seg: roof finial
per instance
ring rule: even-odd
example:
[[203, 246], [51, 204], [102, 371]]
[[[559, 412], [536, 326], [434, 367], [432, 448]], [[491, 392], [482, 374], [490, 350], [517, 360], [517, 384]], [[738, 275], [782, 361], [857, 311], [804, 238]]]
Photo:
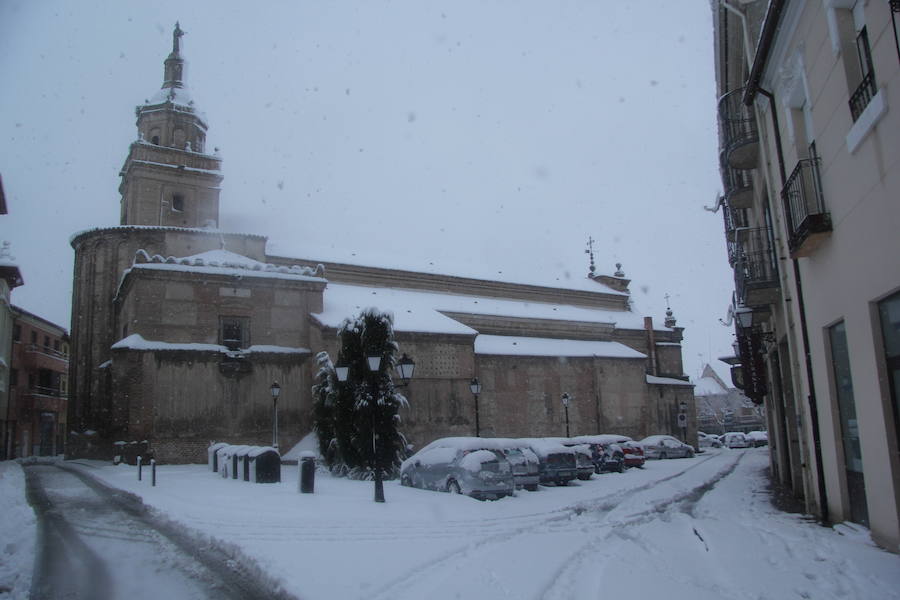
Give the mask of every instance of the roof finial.
[[664, 297], [667, 305], [666, 316], [664, 323], [665, 327], [674, 328], [677, 322], [674, 316], [669, 302], [670, 296], [667, 292]]
[[615, 266], [616, 266], [616, 270], [614, 274], [615, 277], [625, 277], [625, 274], [623, 270], [622, 272], [622, 263], [618, 262], [617, 262]]
[[595, 266], [593, 248], [594, 240], [589, 235], [589, 238], [585, 252], [585, 253], [589, 254], [590, 258], [589, 272], [588, 277], [593, 279], [595, 272]]
[[179, 55], [180, 51], [180, 39], [185, 33], [180, 27], [179, 23], [177, 20], [173, 34], [173, 55]]

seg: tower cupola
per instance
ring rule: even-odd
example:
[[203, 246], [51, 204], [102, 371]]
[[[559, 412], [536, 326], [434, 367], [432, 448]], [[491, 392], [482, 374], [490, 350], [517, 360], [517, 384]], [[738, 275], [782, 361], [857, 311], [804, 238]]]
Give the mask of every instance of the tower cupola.
[[121, 224], [185, 227], [195, 228], [218, 226], [219, 190], [222, 179], [220, 157], [205, 153], [207, 125], [203, 114], [197, 109], [185, 81], [185, 61], [182, 55], [182, 39], [185, 33], [176, 22], [172, 38], [172, 50], [164, 62], [164, 80], [161, 88], [150, 98], [136, 108], [138, 139], [133, 143], [121, 172]]

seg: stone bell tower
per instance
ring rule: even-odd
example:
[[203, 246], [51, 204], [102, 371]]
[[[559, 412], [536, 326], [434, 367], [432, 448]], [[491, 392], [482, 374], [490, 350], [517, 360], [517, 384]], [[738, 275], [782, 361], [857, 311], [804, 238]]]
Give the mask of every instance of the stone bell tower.
[[177, 22], [173, 34], [173, 49], [164, 63], [164, 81], [161, 89], [142, 105], [136, 107], [138, 138], [131, 146], [120, 174], [122, 178], [119, 188], [121, 195], [120, 225], [180, 227], [190, 228], [217, 227], [219, 215], [219, 190], [222, 179], [220, 158], [205, 152], [207, 124], [203, 115], [196, 107], [184, 82], [185, 62], [181, 54], [181, 39], [184, 34]]

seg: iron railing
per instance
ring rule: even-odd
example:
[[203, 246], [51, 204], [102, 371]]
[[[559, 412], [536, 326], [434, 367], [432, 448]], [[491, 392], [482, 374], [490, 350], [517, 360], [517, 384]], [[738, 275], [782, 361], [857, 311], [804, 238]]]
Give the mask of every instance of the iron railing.
[[877, 92], [876, 81], [875, 83], [874, 73], [870, 71], [866, 75], [849, 100], [849, 106], [853, 121], [856, 122]]
[[825, 211], [824, 199], [819, 171], [819, 158], [800, 159], [782, 191], [782, 196], [788, 232], [788, 245], [791, 253], [795, 254], [811, 234], [831, 231], [830, 215]]
[[734, 267], [735, 279], [735, 290], [739, 303], [748, 306], [757, 306], [771, 302], [769, 290], [778, 289], [778, 277], [771, 237], [771, 233], [768, 227], [749, 228], [742, 233], [741, 239], [736, 242]]
[[738, 88], [723, 95], [720, 99], [718, 105], [718, 114], [723, 147], [727, 164], [737, 169], [748, 169], [755, 168], [758, 159], [757, 154], [757, 146], [759, 139], [756, 121], [752, 108], [743, 104], [742, 99], [744, 88]]
[[723, 215], [726, 237], [727, 241], [735, 241], [737, 229], [748, 228], [748, 221], [745, 209], [737, 209], [729, 207], [726, 202], [723, 206]]
[[751, 173], [749, 170], [735, 168], [731, 166], [725, 161], [723, 156], [721, 161], [720, 168], [725, 197], [732, 206], [742, 208], [749, 208], [752, 202], [752, 195], [753, 185]]

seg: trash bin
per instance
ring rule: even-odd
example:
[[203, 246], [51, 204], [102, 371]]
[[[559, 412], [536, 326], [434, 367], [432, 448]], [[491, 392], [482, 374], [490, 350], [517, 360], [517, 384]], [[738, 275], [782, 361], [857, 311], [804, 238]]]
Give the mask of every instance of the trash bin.
[[280, 453], [272, 447], [254, 447], [247, 455], [249, 462], [249, 481], [256, 483], [280, 483], [281, 461]]
[[229, 461], [229, 471], [232, 479], [245, 480], [249, 480], [249, 478], [244, 476], [245, 471], [246, 457], [249, 450], [254, 447], [243, 445], [236, 446], [231, 446], [229, 449], [230, 460]]
[[219, 458], [218, 451], [223, 448], [229, 445], [223, 442], [214, 443], [208, 447], [208, 463], [209, 467], [212, 472], [218, 472], [219, 468]]
[[298, 488], [301, 493], [314, 493], [315, 472], [316, 464], [316, 456], [314, 452], [309, 451], [305, 451], [300, 454], [300, 462]]

